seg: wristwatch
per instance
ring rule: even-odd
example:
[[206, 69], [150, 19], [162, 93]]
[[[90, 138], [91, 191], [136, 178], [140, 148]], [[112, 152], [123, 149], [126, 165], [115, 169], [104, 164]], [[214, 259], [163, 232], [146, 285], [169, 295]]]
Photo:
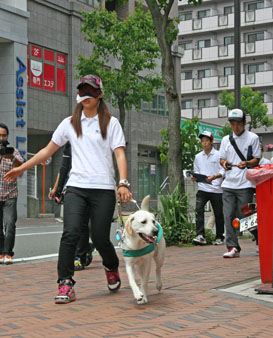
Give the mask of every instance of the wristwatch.
[[128, 188], [130, 185], [130, 184], [127, 179], [123, 179], [119, 181], [119, 186], [124, 186]]

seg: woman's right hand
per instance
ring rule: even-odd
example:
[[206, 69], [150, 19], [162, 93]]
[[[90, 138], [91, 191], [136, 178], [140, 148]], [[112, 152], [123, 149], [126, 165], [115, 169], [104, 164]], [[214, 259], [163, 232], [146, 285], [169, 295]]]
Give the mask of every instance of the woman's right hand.
[[11, 169], [8, 173], [5, 174], [3, 178], [4, 178], [4, 181], [9, 183], [13, 182], [16, 178], [23, 174], [24, 170], [23, 171], [21, 167], [22, 166]]

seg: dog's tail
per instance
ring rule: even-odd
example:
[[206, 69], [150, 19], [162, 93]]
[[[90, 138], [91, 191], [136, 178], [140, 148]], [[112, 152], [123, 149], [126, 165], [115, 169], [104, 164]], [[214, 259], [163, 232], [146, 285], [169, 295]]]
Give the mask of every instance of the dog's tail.
[[147, 195], [147, 197], [146, 195], [142, 201], [141, 206], [141, 210], [149, 211], [149, 207], [150, 195]]

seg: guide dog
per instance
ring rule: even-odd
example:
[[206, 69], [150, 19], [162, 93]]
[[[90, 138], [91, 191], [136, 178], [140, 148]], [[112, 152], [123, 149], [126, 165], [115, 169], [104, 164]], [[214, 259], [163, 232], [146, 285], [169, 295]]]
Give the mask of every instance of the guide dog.
[[[166, 245], [161, 226], [155, 221], [155, 216], [148, 211], [148, 207], [150, 196], [148, 195], [143, 200], [141, 204], [141, 209], [130, 215], [125, 224], [123, 236], [123, 253], [128, 280], [134, 296], [138, 304], [147, 304], [147, 292], [149, 279], [151, 268], [152, 256], [156, 264], [156, 288], [159, 292], [162, 288], [161, 275], [161, 269], [164, 261], [165, 249]], [[140, 278], [140, 288], [137, 286], [135, 273], [137, 272]]]

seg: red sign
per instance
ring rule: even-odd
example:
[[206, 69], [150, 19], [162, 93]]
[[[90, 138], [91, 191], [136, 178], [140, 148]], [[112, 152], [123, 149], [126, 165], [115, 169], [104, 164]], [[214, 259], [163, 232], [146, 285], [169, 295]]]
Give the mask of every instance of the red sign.
[[57, 58], [56, 62], [59, 64], [64, 65], [66, 65], [66, 56], [62, 54], [58, 53], [56, 53], [56, 58]]
[[42, 49], [40, 47], [32, 46], [31, 47], [31, 56], [34, 57], [38, 58], [42, 58]]
[[32, 60], [31, 61], [30, 65], [31, 71], [31, 86], [37, 88], [42, 88], [42, 63], [38, 61]]
[[54, 52], [49, 50], [46, 50], [45, 48], [44, 53], [44, 59], [51, 62], [54, 62]]
[[50, 91], [55, 91], [55, 68], [53, 65], [45, 64], [44, 65], [44, 89]]
[[57, 69], [57, 91], [62, 92], [66, 92], [66, 70], [58, 68]]

